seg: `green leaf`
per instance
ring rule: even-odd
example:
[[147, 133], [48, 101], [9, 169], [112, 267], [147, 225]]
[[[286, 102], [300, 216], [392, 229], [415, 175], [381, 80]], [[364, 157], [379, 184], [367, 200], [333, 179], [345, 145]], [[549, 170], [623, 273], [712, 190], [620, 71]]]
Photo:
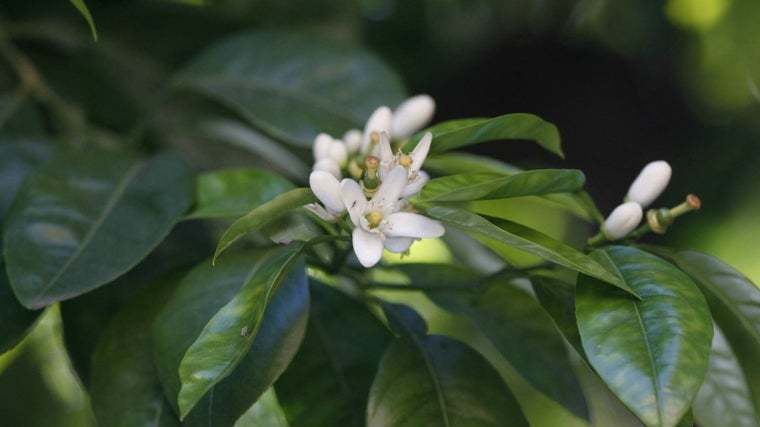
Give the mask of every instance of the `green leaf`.
[[427, 215], [448, 225], [457, 227], [469, 232], [481, 235], [535, 255], [554, 263], [591, 276], [613, 285], [635, 296], [635, 292], [617, 276], [611, 273], [597, 262], [570, 246], [535, 230], [507, 220], [492, 218], [490, 222], [486, 218], [462, 209], [446, 206], [435, 206], [426, 210]]
[[545, 170], [534, 170], [516, 173], [509, 176], [481, 173], [456, 174], [434, 179], [427, 183], [418, 197], [418, 202], [470, 201], [475, 200], [484, 200], [577, 191], [581, 189], [585, 182], [585, 176], [581, 171], [562, 169], [547, 169]]
[[87, 22], [90, 28], [92, 34], [93, 40], [97, 41], [98, 37], [96, 27], [93, 19], [84, 1], [85, 0], [69, 0], [72, 5], [77, 9]]
[[528, 423], [524, 416], [518, 403], [498, 373], [483, 356], [460, 341], [438, 335], [420, 335], [408, 333], [393, 341], [384, 354], [371, 389], [368, 406], [367, 427], [420, 426], [497, 426], [501, 427], [514, 426], [527, 427]]
[[64, 151], [30, 174], [22, 186], [5, 223], [4, 236], [4, 249], [11, 286], [23, 305], [30, 308], [37, 308], [85, 293], [114, 279], [131, 268], [159, 244], [185, 212], [192, 200], [192, 178], [190, 169], [179, 157], [169, 154], [159, 155], [145, 161], [139, 161], [123, 153], [90, 148], [84, 151]]
[[293, 184], [277, 175], [267, 172], [254, 169], [235, 168], [204, 173], [197, 178], [196, 187], [196, 203], [187, 218], [207, 218], [240, 217], [256, 207], [293, 188]]
[[582, 388], [575, 374], [563, 340], [551, 319], [543, 310], [534, 297], [508, 283], [510, 276], [501, 275], [490, 279], [483, 284], [484, 288], [481, 292], [473, 293], [453, 292], [426, 292], [429, 298], [446, 310], [462, 314], [471, 319], [519, 374], [538, 390], [564, 407], [570, 412], [582, 419], [589, 420], [589, 412]]
[[467, 118], [448, 121], [437, 124], [414, 136], [409, 141], [409, 149], [414, 148], [425, 132], [429, 131], [433, 133], [433, 142], [430, 150], [430, 154], [437, 154], [454, 149], [489, 141], [504, 140], [533, 140], [546, 150], [564, 158], [560, 143], [560, 136], [556, 126], [532, 114], [520, 113], [514, 113], [491, 118]]
[[180, 423], [163, 393], [153, 360], [151, 349], [151, 325], [159, 311], [175, 287], [175, 279], [168, 279], [169, 284], [159, 283], [136, 296], [108, 324], [96, 346], [91, 359], [91, 380], [89, 385], [92, 407], [99, 425], [108, 426], [132, 426], [179, 427]]
[[716, 323], [720, 326], [740, 362], [749, 385], [755, 412], [760, 414], [760, 368], [757, 363], [760, 352], [760, 289], [742, 274], [718, 258], [696, 251], [681, 251], [669, 254], [671, 261], [695, 281], [704, 294]]
[[306, 277], [301, 255], [303, 244], [293, 244], [275, 250], [259, 261], [257, 268], [251, 271], [249, 276], [245, 277], [243, 286], [233, 299], [220, 309], [206, 325], [198, 337], [187, 350], [179, 365], [179, 373], [182, 384], [178, 398], [181, 419], [185, 418], [190, 411], [213, 386], [232, 372], [245, 356], [257, 335], [261, 321], [268, 304], [282, 282], [288, 282], [285, 286], [291, 287], [300, 286], [306, 287]]
[[17, 345], [27, 333], [31, 330], [34, 323], [41, 313], [41, 311], [34, 311], [24, 308], [19, 302], [13, 293], [6, 276], [4, 265], [0, 260], [0, 326], [0, 354], [4, 353]]
[[51, 154], [51, 144], [43, 140], [20, 138], [9, 138], [3, 137], [0, 141], [0, 219], [5, 216], [23, 181], [37, 166], [49, 158]]
[[610, 287], [599, 286], [598, 280], [585, 275], [579, 276], [576, 293], [576, 314], [583, 347], [590, 364], [611, 390], [644, 424], [650, 427], [668, 427], [677, 425], [689, 409], [703, 380], [707, 366], [712, 335], [712, 319], [702, 293], [688, 276], [663, 259], [631, 247], [615, 246], [602, 251], [596, 251], [591, 255], [598, 260], [606, 259], [616, 266], [625, 281], [642, 299], [636, 300]]
[[694, 415], [701, 427], [757, 427], [759, 418], [754, 408], [751, 393], [739, 362], [718, 325], [714, 325], [714, 332], [708, 369], [703, 383], [697, 395], [693, 405]]
[[428, 156], [424, 163], [424, 170], [431, 172], [437, 175], [446, 175], [475, 172], [505, 175], [509, 175], [521, 172], [525, 170], [492, 157], [465, 152], [450, 152], [441, 154]]
[[[270, 301], [262, 319], [255, 339], [246, 355], [231, 374], [216, 384], [186, 417], [182, 425], [211, 427], [232, 426], [272, 384], [285, 369], [296, 352], [301, 341], [306, 327], [309, 303], [308, 288], [305, 281], [297, 278], [304, 273], [296, 271], [293, 277], [284, 280]], [[177, 399], [181, 386], [178, 370], [186, 351], [194, 342], [214, 315], [239, 293], [244, 285], [263, 267], [262, 263], [270, 254], [263, 250], [231, 253], [213, 267], [209, 260], [199, 265], [188, 273], [171, 299], [158, 316], [153, 325], [153, 347], [157, 370], [166, 396], [170, 401], [175, 412], [179, 414]], [[236, 328], [237, 340], [244, 341], [250, 338], [241, 335], [242, 329]]]
[[279, 399], [291, 425], [297, 427], [363, 426], [366, 419], [367, 400], [370, 387], [382, 355], [390, 340], [391, 336], [381, 322], [363, 304], [337, 290], [313, 281], [310, 286], [311, 302], [307, 332], [301, 347], [292, 362], [275, 384]]
[[265, 166], [297, 182], [302, 182], [308, 177], [311, 171], [311, 164], [308, 164], [297, 155], [291, 152], [288, 148], [255, 130], [248, 125], [234, 120], [215, 120], [201, 124], [200, 130], [210, 137], [231, 145], [239, 147], [255, 155], [261, 167]]
[[563, 335], [576, 351], [579, 355], [584, 355], [580, 335], [577, 324], [575, 312], [575, 285], [555, 278], [542, 275], [530, 275], [531, 284], [538, 301], [544, 309], [551, 317], [553, 321]]
[[238, 419], [234, 426], [237, 427], [290, 427], [283, 411], [278, 401], [274, 388], [270, 388], [257, 400], [255, 404]]
[[366, 51], [354, 45], [339, 43], [312, 34], [269, 31], [237, 35], [213, 46], [196, 59], [176, 77], [179, 84], [217, 100], [240, 114], [264, 132], [284, 141], [309, 148], [318, 133], [325, 132], [338, 137], [351, 128], [362, 128], [370, 115], [377, 107], [384, 105], [393, 108], [405, 98], [405, 91], [399, 79], [388, 66]]
[[221, 253], [233, 243], [248, 233], [258, 230], [276, 220], [285, 216], [291, 211], [318, 200], [310, 188], [297, 188], [282, 194], [252, 210], [244, 216], [234, 222], [223, 234], [217, 246], [214, 256], [214, 262]]

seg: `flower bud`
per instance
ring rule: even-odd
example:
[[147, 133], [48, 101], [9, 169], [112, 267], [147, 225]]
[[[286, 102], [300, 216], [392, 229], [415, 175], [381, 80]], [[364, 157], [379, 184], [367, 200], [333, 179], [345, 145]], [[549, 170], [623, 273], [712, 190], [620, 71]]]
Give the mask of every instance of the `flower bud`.
[[365, 154], [370, 147], [371, 143], [370, 139], [373, 132], [376, 132], [378, 135], [383, 132], [390, 132], [393, 118], [391, 110], [387, 106], [383, 106], [376, 109], [369, 118], [364, 129], [360, 153]]
[[435, 103], [432, 97], [426, 94], [422, 94], [407, 99], [396, 108], [393, 113], [392, 132], [392, 136], [397, 139], [405, 139], [411, 136], [415, 132], [419, 130], [431, 120], [435, 110]]
[[313, 171], [321, 171], [326, 172], [332, 175], [337, 179], [341, 179], [342, 177], [340, 166], [335, 160], [330, 157], [326, 157], [316, 162], [313, 167]]
[[636, 202], [631, 201], [622, 204], [615, 208], [607, 218], [604, 223], [603, 228], [603, 232], [606, 237], [611, 240], [619, 239], [626, 236], [638, 226], [643, 216], [643, 211], [641, 206]]
[[671, 176], [671, 166], [665, 161], [660, 160], [649, 163], [643, 168], [631, 185], [626, 196], [626, 201], [631, 201], [639, 203], [642, 207], [646, 207], [652, 203], [664, 190], [668, 184]]
[[343, 141], [337, 140], [333, 140], [330, 146], [329, 151], [329, 157], [333, 159], [336, 163], [342, 167], [346, 165], [348, 160], [348, 151], [346, 146]]
[[349, 154], [353, 154], [358, 153], [362, 143], [362, 132], [357, 129], [352, 129], [343, 134], [343, 140], [346, 146], [347, 150]]
[[325, 133], [319, 133], [315, 138], [313, 146], [312, 145], [314, 158], [317, 161], [329, 156], [329, 152], [333, 141], [333, 138], [329, 135]]

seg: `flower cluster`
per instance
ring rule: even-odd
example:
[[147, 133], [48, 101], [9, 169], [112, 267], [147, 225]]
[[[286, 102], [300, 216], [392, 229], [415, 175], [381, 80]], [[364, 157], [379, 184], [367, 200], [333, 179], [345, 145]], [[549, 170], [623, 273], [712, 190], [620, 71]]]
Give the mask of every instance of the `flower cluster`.
[[624, 203], [616, 207], [606, 219], [602, 228], [602, 232], [608, 239], [613, 240], [625, 237], [637, 227], [643, 218], [643, 209], [650, 205], [664, 190], [669, 182], [672, 170], [669, 164], [665, 161], [660, 160], [651, 162], [644, 167], [629, 188]]
[[434, 111], [434, 102], [428, 95], [419, 95], [406, 100], [393, 111], [385, 106], [377, 108], [367, 121], [363, 132], [356, 129], [346, 132], [340, 140], [326, 134], [319, 134], [315, 139], [313, 149], [315, 164], [309, 179], [311, 189], [320, 202], [305, 206], [321, 218], [328, 221], [339, 221], [347, 211], [352, 227], [352, 241], [355, 254], [362, 266], [371, 267], [380, 261], [384, 249], [396, 253], [406, 253], [415, 240], [443, 236], [445, 229], [439, 222], [416, 213], [408, 199], [420, 191], [429, 178], [421, 168], [432, 144], [432, 134], [427, 131], [412, 152], [404, 153], [399, 149], [394, 153], [392, 143], [405, 140], [429, 121]]

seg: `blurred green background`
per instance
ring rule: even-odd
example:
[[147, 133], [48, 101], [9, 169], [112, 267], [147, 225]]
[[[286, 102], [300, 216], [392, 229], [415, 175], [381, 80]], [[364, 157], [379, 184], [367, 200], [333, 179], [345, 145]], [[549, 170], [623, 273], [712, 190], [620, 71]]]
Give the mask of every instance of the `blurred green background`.
[[[556, 159], [530, 144], [483, 144], [472, 149], [523, 167], [579, 168], [586, 173], [588, 190], [605, 215], [621, 202], [630, 182], [648, 161], [664, 159], [673, 165], [673, 181], [655, 205], [675, 206], [689, 193], [698, 194], [704, 205], [699, 212], [680, 218], [664, 236], [647, 236], [649, 242], [705, 251], [725, 260], [756, 282], [760, 282], [760, 222], [757, 214], [760, 208], [760, 53], [760, 3], [755, 0], [668, 0], [660, 3], [630, 0], [210, 0], [92, 0], [87, 2], [99, 34], [95, 43], [85, 20], [67, 0], [4, 0], [0, 6], [0, 37], [7, 37], [33, 62], [53, 89], [77, 107], [72, 113], [98, 126], [101, 137], [122, 134], [147, 143], [193, 137], [182, 132], [182, 100], [167, 90], [172, 73], [213, 42], [241, 30], [255, 28], [305, 28], [368, 47], [398, 71], [411, 94], [427, 92], [438, 101], [434, 121], [528, 111], [558, 125], [567, 159]], [[93, 423], [85, 398], [66, 365], [55, 309], [17, 350], [0, 358], [0, 418], [4, 426], [87, 426]], [[8, 63], [0, 60], [0, 107], [13, 109], [36, 121], [35, 106], [14, 103], [15, 77]], [[219, 159], [193, 159], [203, 169], [241, 161], [238, 156], [220, 154]]]

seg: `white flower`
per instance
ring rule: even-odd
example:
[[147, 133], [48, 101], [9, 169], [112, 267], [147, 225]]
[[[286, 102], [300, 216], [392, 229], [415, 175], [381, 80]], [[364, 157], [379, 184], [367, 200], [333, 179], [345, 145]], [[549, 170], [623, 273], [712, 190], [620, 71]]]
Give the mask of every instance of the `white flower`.
[[406, 205], [405, 201], [400, 201], [399, 198], [406, 184], [408, 171], [405, 167], [397, 166], [384, 179], [371, 200], [367, 200], [359, 184], [352, 179], [344, 179], [341, 183], [341, 196], [344, 204], [355, 227], [352, 233], [352, 239], [355, 253], [361, 264], [366, 267], [371, 267], [380, 260], [384, 248], [394, 252], [405, 252], [415, 239], [422, 238], [441, 237], [445, 230], [439, 222], [418, 214], [398, 210]]
[[636, 202], [631, 201], [622, 204], [614, 209], [604, 222], [603, 229], [604, 234], [611, 240], [619, 239], [626, 236], [638, 226], [643, 216], [643, 211], [641, 206]]
[[401, 197], [410, 197], [418, 193], [424, 185], [429, 179], [428, 174], [421, 170], [421, 168], [429, 152], [432, 140], [432, 133], [427, 132], [409, 155], [401, 153], [393, 154], [387, 134], [381, 134], [378, 146], [378, 156], [380, 160], [380, 167], [379, 174], [382, 179], [397, 166], [402, 166], [408, 169], [407, 183], [401, 193]]
[[319, 171], [328, 173], [337, 179], [342, 178], [341, 167], [332, 157], [326, 157], [319, 160], [315, 163], [313, 167], [313, 171]]
[[662, 193], [668, 184], [671, 176], [671, 166], [665, 161], [660, 160], [651, 162], [644, 167], [631, 185], [626, 196], [626, 201], [631, 201], [639, 203], [643, 207], [647, 207]]
[[312, 203], [305, 207], [326, 221], [335, 221], [346, 211], [345, 206], [340, 195], [341, 189], [341, 185], [337, 178], [328, 172], [318, 170], [312, 172], [309, 177], [310, 185], [312, 191], [322, 204]]
[[435, 103], [432, 97], [426, 94], [421, 94], [407, 99], [398, 106], [393, 112], [393, 117], [391, 131], [394, 139], [405, 139], [409, 137], [419, 130], [431, 120], [435, 110]]

